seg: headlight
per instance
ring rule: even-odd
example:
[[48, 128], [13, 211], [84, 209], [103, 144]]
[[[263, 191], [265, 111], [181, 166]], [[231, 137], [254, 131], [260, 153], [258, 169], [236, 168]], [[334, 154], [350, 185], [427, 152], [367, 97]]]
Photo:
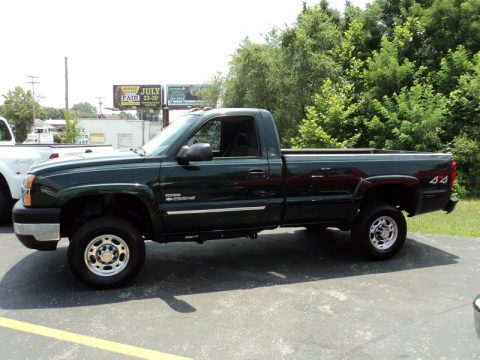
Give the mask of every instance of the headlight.
[[22, 191], [23, 195], [23, 200], [24, 206], [31, 206], [31, 190], [35, 177], [35, 175], [31, 174], [29, 174], [25, 176], [23, 183]]

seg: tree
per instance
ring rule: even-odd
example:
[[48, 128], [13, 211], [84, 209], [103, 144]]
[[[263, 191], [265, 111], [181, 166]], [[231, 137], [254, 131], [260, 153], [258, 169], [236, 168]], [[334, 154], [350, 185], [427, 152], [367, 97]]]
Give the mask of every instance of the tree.
[[274, 29], [266, 36], [264, 44], [255, 44], [246, 39], [234, 54], [226, 77], [224, 102], [226, 106], [251, 107], [262, 107], [271, 111], [275, 119], [283, 145], [288, 147], [290, 139], [296, 134], [298, 124], [306, 116], [306, 107], [311, 104], [314, 96], [326, 79], [338, 80], [341, 70], [341, 66], [334, 57], [334, 51], [341, 41], [341, 33], [342, 21], [340, 13], [329, 8], [327, 1], [322, 1], [318, 6], [306, 8], [300, 13], [296, 24], [282, 31]]
[[221, 98], [224, 91], [224, 85], [225, 79], [223, 75], [219, 72], [212, 76], [209, 82], [206, 87], [202, 89], [202, 99], [205, 106], [216, 108], [219, 103]]
[[446, 125], [452, 137], [463, 133], [480, 142], [480, 52], [474, 57], [474, 73], [467, 72], [461, 76], [458, 81], [458, 88], [450, 94], [449, 103], [449, 119]]
[[457, 89], [450, 93], [448, 119], [444, 127], [446, 132], [448, 131], [445, 141], [450, 141], [450, 149], [453, 153], [458, 164], [459, 178], [460, 183], [466, 187], [470, 195], [475, 196], [480, 196], [480, 85], [480, 52], [475, 55], [473, 63], [474, 69], [474, 73], [466, 73], [459, 77]]
[[458, 87], [461, 76], [474, 73], [474, 66], [471, 60], [472, 58], [471, 54], [461, 44], [455, 51], [449, 50], [447, 56], [442, 59], [440, 63], [440, 68], [438, 72], [434, 73], [434, 81], [438, 90], [447, 95], [456, 90]]
[[445, 149], [445, 144], [441, 140], [442, 131], [446, 117], [447, 109], [447, 100], [441, 93], [435, 93], [431, 85], [416, 84], [410, 88], [403, 88], [399, 94], [395, 94], [391, 97], [386, 96], [380, 101], [376, 99], [371, 102], [376, 113], [367, 124], [371, 146], [379, 148], [424, 151], [437, 151]]
[[39, 118], [43, 120], [54, 119], [63, 119], [64, 117], [65, 110], [63, 109], [51, 107], [41, 107], [40, 111], [39, 112]]
[[262, 107], [271, 110], [276, 102], [277, 91], [276, 84], [278, 77], [279, 63], [278, 50], [271, 46], [266, 44], [253, 44], [246, 38], [238, 50], [234, 54], [230, 63], [229, 72], [225, 81], [225, 93], [224, 102], [226, 106], [239, 107]]
[[351, 94], [353, 88], [351, 84], [344, 84], [337, 86], [333, 85], [332, 80], [327, 80], [323, 85], [320, 92], [314, 96], [314, 105], [307, 107], [306, 117], [299, 126], [298, 135], [291, 140], [293, 146], [297, 148], [332, 148], [351, 147], [355, 145], [358, 135], [354, 127], [354, 123], [351, 118], [356, 106], [352, 103]]
[[136, 120], [136, 117], [130, 113], [125, 111], [121, 111], [119, 114], [119, 118], [121, 119], [130, 120]]
[[381, 48], [379, 51], [374, 51], [371, 57], [367, 61], [368, 68], [365, 72], [364, 76], [368, 83], [369, 91], [375, 99], [380, 99], [384, 96], [391, 96], [405, 86], [410, 84], [414, 77], [414, 65], [406, 58], [400, 58], [399, 53], [399, 47], [398, 42], [389, 40], [385, 35], [382, 39]]
[[287, 95], [282, 98], [290, 115], [283, 115], [295, 118], [295, 126], [305, 115], [305, 107], [310, 105], [314, 95], [327, 79], [337, 82], [341, 71], [341, 67], [334, 58], [334, 51], [342, 41], [342, 34], [340, 30], [340, 14], [336, 11], [328, 9], [328, 4], [324, 1], [318, 6], [309, 8], [300, 14], [296, 25], [280, 34], [282, 60], [283, 64], [281, 76], [282, 80], [282, 87]]
[[12, 124], [17, 142], [22, 142], [27, 138], [27, 134], [32, 130], [33, 124], [33, 106], [39, 107], [38, 103], [34, 102], [32, 94], [30, 91], [25, 92], [25, 90], [21, 87], [16, 87], [13, 91], [9, 90], [7, 94], [2, 96], [5, 98], [3, 108], [4, 115], [10, 122]]
[[76, 143], [78, 138], [79, 138], [82, 133], [82, 129], [80, 128], [78, 118], [76, 114], [71, 115], [70, 112], [66, 111], [64, 115], [65, 117], [66, 122], [66, 126], [62, 142], [74, 144], [72, 143]]
[[456, 49], [459, 45], [463, 45], [466, 49], [472, 53], [477, 53], [480, 49], [480, 16], [480, 1], [476, 0], [434, 0], [431, 5], [423, 11], [423, 20], [425, 24], [425, 41], [423, 46], [428, 50], [428, 56], [432, 69], [438, 67], [441, 59], [445, 57], [449, 50]]
[[466, 188], [467, 194], [468, 195], [477, 197], [480, 196], [480, 141], [473, 139], [467, 134], [463, 133], [455, 138], [450, 145], [450, 149], [454, 155], [458, 171], [458, 181], [461, 186]]
[[97, 117], [97, 110], [95, 106], [87, 102], [81, 102], [72, 106], [71, 111], [72, 113], [76, 113], [79, 119], [80, 118], [93, 118]]

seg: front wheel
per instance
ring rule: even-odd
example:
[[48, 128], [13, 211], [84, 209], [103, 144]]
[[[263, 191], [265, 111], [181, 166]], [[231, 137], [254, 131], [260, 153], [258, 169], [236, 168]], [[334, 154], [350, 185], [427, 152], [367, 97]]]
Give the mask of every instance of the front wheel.
[[145, 258], [145, 245], [140, 233], [132, 224], [121, 218], [110, 216], [103, 216], [87, 222], [78, 228], [71, 239], [68, 250], [68, 263], [73, 274], [82, 282], [88, 286], [103, 289], [117, 287], [132, 279], [140, 270]]
[[10, 196], [8, 189], [6, 189], [1, 186], [0, 187], [0, 224], [2, 225], [11, 222], [11, 216], [13, 201]]
[[400, 210], [389, 204], [375, 204], [363, 209], [358, 216], [352, 231], [352, 236], [357, 242], [364, 255], [371, 259], [378, 260], [388, 259], [397, 254], [405, 242], [407, 230], [407, 225], [404, 217]]

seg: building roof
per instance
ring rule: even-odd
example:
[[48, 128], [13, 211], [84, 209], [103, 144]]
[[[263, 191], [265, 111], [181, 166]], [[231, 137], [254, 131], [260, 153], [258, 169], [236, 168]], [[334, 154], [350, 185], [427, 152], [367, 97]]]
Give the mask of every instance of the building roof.
[[54, 127], [59, 127], [66, 126], [66, 121], [63, 119], [48, 119], [50, 120], [45, 120], [44, 122]]

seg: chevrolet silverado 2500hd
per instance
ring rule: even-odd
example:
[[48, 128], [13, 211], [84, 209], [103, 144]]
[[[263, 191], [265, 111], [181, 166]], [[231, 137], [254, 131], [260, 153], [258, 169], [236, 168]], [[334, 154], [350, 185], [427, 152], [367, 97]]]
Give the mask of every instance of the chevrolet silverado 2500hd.
[[145, 256], [144, 240], [150, 239], [157, 242], [196, 241], [237, 237], [256, 237], [258, 232], [282, 226], [299, 226], [315, 229], [334, 227], [352, 231], [352, 237], [366, 256], [375, 259], [386, 259], [396, 255], [406, 239], [407, 227], [402, 210], [410, 216], [437, 210], [453, 211], [457, 201], [451, 197], [451, 189], [456, 176], [456, 165], [450, 154], [389, 151], [370, 149], [335, 150], [331, 149], [281, 150], [274, 120], [268, 111], [256, 109], [217, 109], [192, 112], [173, 123], [156, 138], [138, 150], [66, 158], [33, 166], [23, 182], [23, 199], [17, 202], [13, 211], [14, 229], [19, 240], [27, 247], [40, 250], [54, 250], [61, 237], [69, 237], [68, 262], [71, 270], [78, 279], [89, 286], [104, 288], [117, 286], [133, 278], [142, 266]]

